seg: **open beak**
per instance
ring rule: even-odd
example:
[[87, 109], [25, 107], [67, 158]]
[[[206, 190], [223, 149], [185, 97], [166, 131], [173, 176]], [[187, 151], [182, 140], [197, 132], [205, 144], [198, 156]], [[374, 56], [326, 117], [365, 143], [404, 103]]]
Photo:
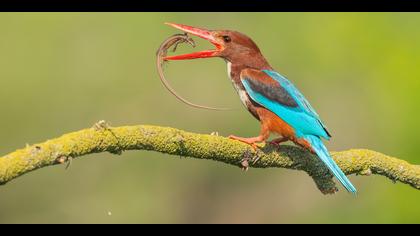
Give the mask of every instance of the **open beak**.
[[164, 23], [166, 24], [183, 31], [202, 38], [207, 40], [211, 43], [217, 48], [213, 50], [207, 50], [180, 55], [170, 56], [164, 57], [164, 60], [183, 60], [201, 58], [207, 58], [216, 56], [219, 52], [223, 50], [223, 45], [218, 42], [212, 34], [211, 31], [205, 29], [193, 27], [185, 25], [172, 23]]

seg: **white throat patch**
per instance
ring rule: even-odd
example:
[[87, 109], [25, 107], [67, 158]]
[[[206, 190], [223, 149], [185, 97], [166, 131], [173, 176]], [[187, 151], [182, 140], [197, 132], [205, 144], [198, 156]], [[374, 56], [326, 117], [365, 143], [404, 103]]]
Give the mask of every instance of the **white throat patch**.
[[239, 96], [241, 101], [246, 108], [246, 103], [248, 102], [248, 98], [246, 92], [242, 89], [236, 85], [232, 78], [231, 73], [232, 62], [226, 61], [227, 63], [227, 69], [228, 77], [230, 78], [233, 85]]
[[227, 69], [228, 77], [231, 78], [231, 69], [232, 63], [228, 61], [227, 62]]

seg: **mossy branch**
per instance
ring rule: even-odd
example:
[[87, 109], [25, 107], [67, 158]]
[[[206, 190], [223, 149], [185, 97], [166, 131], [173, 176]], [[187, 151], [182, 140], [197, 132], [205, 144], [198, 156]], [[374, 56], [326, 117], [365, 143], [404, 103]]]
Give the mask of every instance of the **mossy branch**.
[[[40, 168], [57, 164], [62, 164], [74, 158], [94, 153], [108, 152], [118, 154], [128, 150], [149, 150], [173, 155], [190, 157], [200, 159], [208, 159], [242, 167], [248, 164], [247, 159], [260, 158], [256, 163], [249, 162], [249, 166], [261, 168], [276, 167], [306, 171], [313, 178], [318, 188], [324, 193], [335, 193], [337, 189], [331, 174], [317, 158], [299, 147], [284, 145], [278, 147], [266, 145], [255, 151], [246, 144], [223, 137], [215, 135], [196, 134], [172, 128], [142, 125], [138, 126], [110, 127], [103, 120], [91, 128], [68, 134], [64, 136], [18, 150], [0, 158], [0, 184], [5, 184], [15, 178], [29, 172]], [[420, 190], [420, 166], [412, 165], [407, 162], [373, 151], [361, 149], [356, 149], [332, 153], [333, 157], [342, 170], [348, 175], [353, 174], [369, 175], [376, 174], [386, 176], [392, 180], [408, 184], [415, 188]]]

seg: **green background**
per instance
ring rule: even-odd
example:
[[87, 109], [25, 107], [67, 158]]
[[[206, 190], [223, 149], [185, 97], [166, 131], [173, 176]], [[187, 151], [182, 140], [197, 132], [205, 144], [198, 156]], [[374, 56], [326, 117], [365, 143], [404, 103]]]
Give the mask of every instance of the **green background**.
[[[165, 73], [178, 92], [196, 103], [234, 108], [230, 111], [218, 112], [193, 109], [179, 102], [164, 89], [158, 79], [154, 63], [156, 49], [165, 38], [179, 31], [162, 23], [173, 22], [215, 29], [235, 29], [252, 37], [273, 67], [294, 82], [311, 102], [331, 131], [333, 139], [327, 144], [330, 150], [343, 150], [353, 148], [368, 148], [418, 164], [420, 148], [418, 143], [420, 106], [420, 14], [414, 13], [0, 13], [0, 156], [19, 148], [88, 127], [103, 118], [113, 126], [143, 124], [170, 126], [195, 132], [206, 133], [218, 131], [220, 135], [254, 136], [259, 133], [259, 124], [243, 107], [227, 76], [225, 61], [217, 59], [171, 62]], [[210, 161], [189, 159], [142, 151], [132, 151], [119, 156], [103, 153], [76, 159], [68, 171], [62, 166], [45, 168], [28, 174], [0, 187], [0, 223], [302, 223], [420, 223], [420, 192], [402, 184], [395, 184], [382, 176], [350, 177], [360, 193], [356, 198], [342, 190], [334, 196], [322, 196], [306, 173], [281, 169], [252, 169], [245, 173], [236, 167]], [[197, 38], [199, 49], [212, 47], [208, 42]], [[182, 45], [176, 53], [191, 52], [191, 48]]]

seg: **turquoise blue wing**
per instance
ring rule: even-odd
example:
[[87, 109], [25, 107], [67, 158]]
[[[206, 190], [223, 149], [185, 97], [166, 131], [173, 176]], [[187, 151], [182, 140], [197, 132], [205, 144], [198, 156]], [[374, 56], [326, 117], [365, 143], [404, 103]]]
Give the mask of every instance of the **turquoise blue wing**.
[[273, 80], [269, 83], [265, 82], [259, 78], [252, 78], [250, 75], [242, 76], [241, 79], [246, 91], [252, 99], [257, 103], [273, 112], [287, 123], [294, 128], [297, 137], [299, 138], [305, 135], [314, 135], [328, 139], [331, 137], [325, 126], [320, 119], [319, 116], [301, 92], [288, 80], [285, 77], [274, 71], [268, 70], [262, 70]]
[[268, 70], [259, 71], [259, 73], [250, 73], [250, 71], [256, 71], [248, 69], [241, 72], [241, 79], [246, 91], [252, 100], [274, 113], [295, 129], [296, 136], [306, 140], [320, 159], [349, 192], [356, 194], [357, 191], [350, 181], [331, 157], [328, 151], [322, 141], [321, 137], [329, 139], [330, 135], [316, 112], [303, 95], [292, 83], [283, 76], [274, 71]]

